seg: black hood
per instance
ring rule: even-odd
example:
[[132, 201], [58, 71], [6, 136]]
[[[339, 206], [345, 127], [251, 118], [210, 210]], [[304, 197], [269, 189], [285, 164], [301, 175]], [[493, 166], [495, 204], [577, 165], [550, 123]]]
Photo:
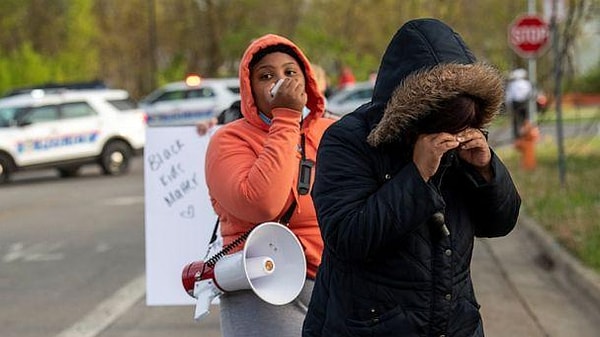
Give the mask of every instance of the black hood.
[[[368, 140], [373, 147], [383, 143], [393, 141], [406, 129], [412, 127], [411, 122], [436, 109], [441, 102], [461, 94], [467, 94], [480, 98], [484, 104], [484, 120], [487, 124], [500, 108], [503, 96], [503, 84], [501, 74], [493, 67], [477, 62], [474, 56], [460, 36], [444, 23], [435, 19], [415, 19], [404, 24], [393, 37], [382, 59], [375, 85], [370, 113], [379, 115], [376, 119], [381, 119], [378, 125], [372, 130]], [[380, 108], [386, 105], [385, 112]]]
[[439, 20], [433, 19], [415, 19], [404, 24], [396, 33], [390, 42], [383, 56], [377, 78], [372, 99], [374, 103], [387, 103], [396, 87], [411, 73], [420, 69], [429, 68], [441, 63], [454, 63], [469, 64], [475, 62], [475, 57], [467, 47], [461, 37], [448, 26]]

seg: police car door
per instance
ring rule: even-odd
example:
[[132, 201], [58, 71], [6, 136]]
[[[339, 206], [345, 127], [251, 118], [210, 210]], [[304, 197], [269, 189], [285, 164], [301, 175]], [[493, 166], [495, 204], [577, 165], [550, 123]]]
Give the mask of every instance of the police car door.
[[60, 158], [65, 160], [72, 159], [91, 158], [100, 154], [101, 150], [101, 145], [99, 140], [101, 127], [101, 118], [96, 110], [86, 101], [73, 101], [60, 104], [60, 124], [57, 129], [57, 133], [60, 140], [60, 143], [56, 150], [56, 155]]
[[18, 135], [15, 140], [17, 156], [16, 159], [21, 167], [54, 161], [57, 157], [57, 148], [60, 143], [59, 132], [59, 126], [60, 122], [58, 105], [54, 104], [46, 105], [32, 107], [18, 117]]
[[[182, 101], [180, 108], [183, 115], [183, 120], [186, 123], [193, 124], [198, 121], [204, 120], [217, 115], [217, 96], [213, 88], [207, 87], [201, 87], [187, 90], [186, 95], [186, 99]], [[226, 107], [218, 111], [219, 113], [226, 108]]]

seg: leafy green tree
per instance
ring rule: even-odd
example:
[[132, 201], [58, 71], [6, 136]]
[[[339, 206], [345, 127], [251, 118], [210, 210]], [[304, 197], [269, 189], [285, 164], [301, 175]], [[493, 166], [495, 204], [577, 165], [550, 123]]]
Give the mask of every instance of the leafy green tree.
[[93, 0], [59, 0], [55, 1], [30, 0], [26, 1], [9, 1], [3, 2], [0, 8], [2, 29], [14, 33], [9, 35], [13, 38], [4, 38], [0, 40], [0, 44], [3, 48], [0, 52], [0, 91], [5, 91], [14, 87], [32, 86], [52, 82], [64, 82], [90, 80], [100, 76], [97, 65], [97, 50], [93, 41], [96, 36], [96, 27], [92, 10]]
[[99, 65], [103, 79], [111, 86], [128, 89], [132, 96], [137, 98], [153, 89], [150, 78], [151, 64], [151, 55], [149, 27], [149, 13], [148, 9], [149, 1], [145, 0], [130, 0], [126, 1], [114, 0], [96, 0], [94, 8], [101, 37], [97, 42], [99, 50]]

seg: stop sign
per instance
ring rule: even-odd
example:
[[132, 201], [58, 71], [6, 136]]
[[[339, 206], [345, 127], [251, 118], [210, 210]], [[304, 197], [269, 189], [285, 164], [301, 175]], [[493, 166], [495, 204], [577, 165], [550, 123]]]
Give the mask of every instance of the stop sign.
[[521, 56], [527, 58], [536, 57], [544, 51], [548, 45], [550, 34], [549, 26], [542, 18], [536, 15], [529, 14], [518, 17], [509, 27], [508, 35], [509, 44], [514, 51]]

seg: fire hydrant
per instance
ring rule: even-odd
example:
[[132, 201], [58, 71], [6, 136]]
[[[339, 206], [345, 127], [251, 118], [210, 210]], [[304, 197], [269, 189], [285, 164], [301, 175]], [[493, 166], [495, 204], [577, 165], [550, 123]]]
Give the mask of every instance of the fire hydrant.
[[539, 139], [540, 135], [539, 128], [531, 123], [530, 121], [525, 121], [522, 126], [520, 130], [520, 134], [519, 138], [515, 142], [515, 146], [518, 151], [521, 152], [521, 167], [525, 169], [530, 171], [536, 169], [537, 163], [535, 153], [535, 144]]

